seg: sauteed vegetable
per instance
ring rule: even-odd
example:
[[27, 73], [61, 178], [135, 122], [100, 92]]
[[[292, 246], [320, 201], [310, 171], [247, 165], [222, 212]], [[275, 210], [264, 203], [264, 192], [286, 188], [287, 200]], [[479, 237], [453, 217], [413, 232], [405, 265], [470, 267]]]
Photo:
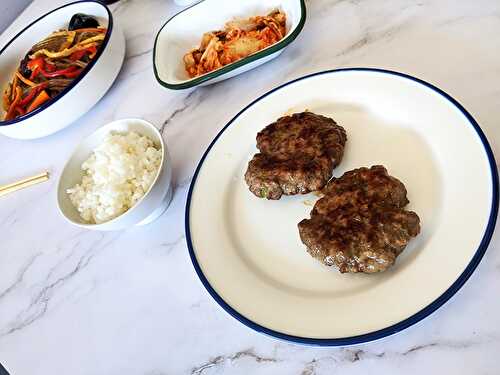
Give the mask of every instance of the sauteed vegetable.
[[82, 71], [95, 56], [105, 37], [107, 29], [99, 26], [98, 21], [93, 17], [83, 14], [75, 14], [71, 19], [67, 30], [60, 30], [53, 33], [38, 43], [34, 45], [21, 61], [11, 81], [3, 92], [3, 107], [5, 111], [4, 120], [11, 120], [34, 110], [43, 104], [59, 95]]

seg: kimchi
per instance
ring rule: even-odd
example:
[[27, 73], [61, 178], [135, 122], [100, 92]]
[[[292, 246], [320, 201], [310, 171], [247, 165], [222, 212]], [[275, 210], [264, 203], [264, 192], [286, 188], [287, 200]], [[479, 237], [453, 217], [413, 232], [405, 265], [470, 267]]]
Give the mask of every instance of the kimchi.
[[258, 16], [243, 20], [239, 20], [227, 22], [223, 30], [219, 31], [208, 32], [203, 35], [199, 48], [197, 48], [184, 55], [185, 68], [189, 76], [193, 78], [220, 68], [248, 56], [280, 41], [286, 35], [286, 15], [279, 10], [275, 10], [265, 16]]

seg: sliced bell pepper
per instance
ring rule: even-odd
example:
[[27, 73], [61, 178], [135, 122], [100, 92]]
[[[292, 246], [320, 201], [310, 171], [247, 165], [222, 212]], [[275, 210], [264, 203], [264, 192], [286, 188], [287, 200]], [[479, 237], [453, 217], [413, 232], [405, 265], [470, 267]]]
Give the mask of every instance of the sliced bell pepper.
[[50, 98], [46, 91], [44, 90], [42, 91], [41, 91], [35, 99], [26, 110], [26, 113], [30, 112], [37, 108], [44, 103], [50, 99]]
[[56, 66], [57, 65], [46, 62], [45, 70], [48, 72], [52, 72], [56, 70]]
[[45, 62], [43, 57], [37, 57], [37, 58], [30, 60], [26, 65], [29, 70], [31, 70], [30, 80], [33, 80], [40, 72], [44, 67], [45, 66]]
[[70, 58], [72, 61], [76, 61], [81, 59], [87, 52], [87, 50], [83, 49], [85, 50], [81, 50], [73, 52], [70, 56]]
[[74, 78], [81, 74], [82, 69], [78, 69], [74, 70], [75, 71], [65, 73], [64, 76], [67, 78]]
[[45, 82], [32, 88], [26, 97], [25, 97], [19, 102], [18, 106], [22, 108], [23, 108], [31, 102], [40, 91], [45, 89], [48, 85], [48, 84], [49, 83]]
[[17, 114], [16, 118], [17, 116], [21, 116], [25, 114], [24, 110], [21, 107], [17, 106], [15, 107], [15, 111]]
[[32, 70], [36, 67], [38, 66], [43, 68], [45, 64], [44, 58], [42, 57], [38, 57], [36, 58], [31, 60], [26, 64], [29, 69]]
[[36, 58], [31, 60], [26, 64], [27, 68], [31, 70], [33, 72], [37, 67], [40, 68], [44, 68], [45, 64], [44, 58], [42, 57], [38, 57]]
[[92, 46], [88, 48], [89, 53], [90, 51], [89, 58], [92, 59], [96, 56], [97, 50], [96, 46]]
[[37, 57], [27, 63], [27, 67], [32, 71], [30, 78], [32, 80], [40, 74], [47, 78], [52, 78], [60, 76], [65, 76], [68, 78], [76, 77], [79, 73], [75, 74], [75, 70], [79, 70], [75, 66], [71, 66], [68, 68], [59, 70], [55, 70], [55, 64], [46, 64], [46, 63], [43, 57]]
[[75, 66], [69, 66], [71, 67], [65, 69], [59, 70], [52, 72], [46, 72], [45, 70], [41, 69], [40, 68], [40, 72], [44, 77], [48, 78], [52, 78], [60, 76], [64, 76], [67, 78], [73, 78], [80, 74], [81, 70], [82, 69], [79, 69]]
[[70, 55], [70, 59], [73, 61], [75, 61], [79, 60], [88, 53], [90, 58], [93, 58], [95, 55], [97, 51], [97, 50], [96, 46], [92, 45], [90, 47], [80, 50], [74, 52]]
[[41, 69], [39, 66], [36, 66], [31, 70], [32, 72], [30, 76], [30, 80], [31, 80], [35, 79], [38, 75], [40, 73]]

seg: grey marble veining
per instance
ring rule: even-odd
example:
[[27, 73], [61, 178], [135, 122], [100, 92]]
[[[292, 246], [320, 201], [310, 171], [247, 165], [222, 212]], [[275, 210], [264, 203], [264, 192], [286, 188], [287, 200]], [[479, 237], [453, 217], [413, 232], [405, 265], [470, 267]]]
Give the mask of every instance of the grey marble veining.
[[[279, 58], [247, 73], [216, 85], [187, 91], [168, 91], [156, 83], [152, 71], [152, 45], [156, 33], [166, 19], [182, 9], [165, 0], [123, 0], [111, 7], [116, 18], [125, 30], [127, 45], [126, 62], [111, 90], [91, 111], [66, 130], [44, 139], [23, 142], [0, 137], [0, 184], [48, 169], [52, 172], [51, 181], [0, 199], [0, 361], [13, 374], [165, 375], [170, 374], [355, 374], [421, 374], [425, 373], [498, 374], [497, 356], [500, 350], [500, 271], [499, 238], [497, 234], [477, 271], [458, 294], [433, 315], [402, 333], [376, 342], [347, 348], [318, 348], [293, 345], [257, 334], [227, 315], [206, 293], [191, 266], [184, 235], [184, 208], [188, 187], [199, 159], [217, 132], [242, 108], [259, 95], [284, 82], [323, 69], [358, 66], [379, 67], [409, 73], [437, 85], [459, 100], [480, 123], [497, 155], [500, 150], [500, 1], [410, 0], [307, 0], [308, 18], [302, 33]], [[82, 137], [111, 120], [132, 116], [145, 118], [160, 128], [171, 152], [176, 187], [172, 204], [166, 213], [151, 225], [116, 233], [91, 232], [69, 226], [57, 212], [55, 196], [56, 182], [66, 158]], [[65, 1], [36, 0], [0, 37], [2, 45], [29, 21]]]

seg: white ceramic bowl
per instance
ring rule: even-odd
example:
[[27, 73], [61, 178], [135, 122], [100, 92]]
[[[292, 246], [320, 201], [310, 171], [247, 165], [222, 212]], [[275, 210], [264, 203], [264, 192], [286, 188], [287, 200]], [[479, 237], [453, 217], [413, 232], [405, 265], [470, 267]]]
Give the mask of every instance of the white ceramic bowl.
[[[215, 83], [242, 73], [258, 66], [278, 56], [288, 44], [292, 42], [302, 30], [306, 17], [306, 8], [303, 0], [203, 0], [172, 17], [164, 24], [158, 33], [155, 42], [153, 56], [153, 64], [155, 76], [160, 84], [170, 89], [183, 89]], [[278, 7], [287, 14], [287, 33], [282, 40], [256, 53], [216, 70], [195, 78], [190, 78], [185, 70], [183, 56], [188, 52], [199, 45], [202, 35], [206, 32], [223, 28], [225, 23], [236, 18], [242, 19], [258, 15], [263, 15]]]
[[[65, 218], [71, 223], [84, 228], [103, 231], [120, 230], [137, 225], [148, 224], [160, 216], [167, 209], [172, 197], [172, 185], [171, 181], [172, 171], [168, 151], [160, 133], [152, 124], [140, 119], [123, 119], [108, 124], [102, 127], [81, 142], [74, 152], [65, 166], [59, 179], [57, 195], [59, 209]], [[134, 131], [153, 140], [157, 146], [160, 146], [163, 153], [163, 157], [158, 174], [150, 188], [139, 202], [123, 214], [109, 221], [99, 224], [90, 224], [83, 221], [78, 212], [71, 202], [67, 193], [67, 189], [81, 182], [83, 174], [81, 165], [102, 142], [106, 135], [112, 132], [127, 132]]]
[[[11, 39], [0, 51], [0, 88], [2, 92], [11, 79], [20, 61], [30, 49], [35, 44], [54, 31], [67, 27], [72, 15], [76, 13], [83, 13], [96, 17], [100, 24], [108, 29], [103, 43], [96, 56], [73, 82], [56, 97], [28, 114], [9, 121], [0, 121], [0, 133], [12, 138], [25, 139], [31, 139], [43, 137], [59, 131], [72, 123], [94, 106], [110, 87], [118, 74], [123, 62], [125, 51], [125, 42], [123, 34], [108, 8], [103, 4], [96, 1], [87, 0], [68, 4], [51, 11], [36, 20]], [[4, 117], [3, 107], [0, 111], [0, 118]]]

